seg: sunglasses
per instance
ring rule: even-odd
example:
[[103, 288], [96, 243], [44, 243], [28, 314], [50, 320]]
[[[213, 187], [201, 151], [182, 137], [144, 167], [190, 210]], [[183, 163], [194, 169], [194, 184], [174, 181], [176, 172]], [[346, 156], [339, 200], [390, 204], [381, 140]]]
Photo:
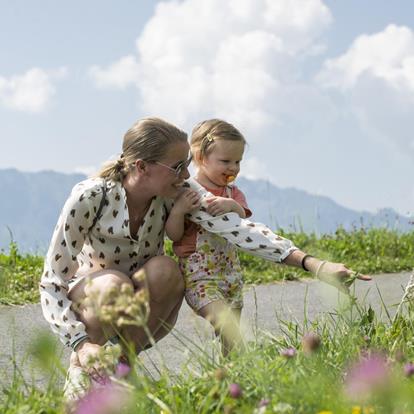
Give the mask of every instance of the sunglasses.
[[168, 169], [173, 172], [178, 177], [180, 176], [183, 171], [187, 169], [190, 164], [192, 160], [192, 156], [191, 156], [186, 160], [181, 162], [177, 165], [175, 167], [171, 167], [162, 163], [158, 161], [154, 161], [155, 164], [162, 166]]

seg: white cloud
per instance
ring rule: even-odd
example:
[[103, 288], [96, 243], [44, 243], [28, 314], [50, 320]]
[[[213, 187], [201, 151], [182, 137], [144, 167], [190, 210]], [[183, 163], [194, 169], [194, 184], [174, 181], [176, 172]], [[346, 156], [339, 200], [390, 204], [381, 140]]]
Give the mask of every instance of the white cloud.
[[409, 28], [402, 26], [398, 26], [391, 24], [381, 32], [371, 35], [362, 35], [355, 39], [353, 43], [345, 54], [337, 58], [328, 60], [324, 63], [324, 68], [319, 76], [319, 80], [323, 85], [337, 87], [342, 89], [346, 89], [354, 87], [360, 78], [366, 75], [371, 75], [376, 78], [381, 79], [396, 88], [401, 89], [408, 87], [414, 91], [414, 32]]
[[245, 177], [252, 180], [263, 179], [263, 177], [272, 177], [272, 172], [267, 169], [265, 165], [263, 165], [263, 161], [255, 157], [247, 157], [245, 153], [245, 158], [242, 162], [242, 168], [241, 166], [240, 176]]
[[356, 38], [344, 55], [326, 61], [316, 79], [321, 85], [338, 91], [346, 97], [347, 110], [355, 115], [367, 134], [381, 142], [399, 149], [401, 153], [414, 155], [414, 149], [412, 145], [412, 131], [414, 127], [414, 121], [412, 115], [412, 109], [414, 105], [414, 31], [404, 26], [389, 25], [381, 32], [370, 35], [362, 35]]
[[91, 67], [89, 71], [90, 76], [94, 79], [97, 86], [102, 88], [109, 87], [113, 87], [122, 89], [134, 82], [139, 76], [139, 66], [134, 56], [130, 55], [120, 59], [119, 61], [112, 64], [107, 70], [103, 70], [96, 66]]
[[52, 97], [55, 93], [55, 89], [52, 81], [60, 79], [65, 76], [67, 72], [65, 68], [61, 68], [53, 71], [48, 71], [38, 68], [33, 68], [21, 75], [14, 75], [8, 78], [0, 76], [0, 104], [9, 108], [21, 111], [36, 113], [41, 112], [45, 110]]
[[188, 126], [206, 117], [217, 116], [228, 119], [249, 132], [280, 122], [280, 110], [284, 103], [277, 103], [278, 97], [285, 94], [286, 85], [297, 87], [300, 80], [298, 61], [304, 56], [318, 53], [324, 48], [319, 42], [320, 35], [332, 21], [331, 13], [320, 0], [230, 0], [224, 2], [220, 0], [186, 0], [159, 3], [152, 18], [148, 22], [136, 42], [137, 56], [126, 56], [105, 68], [95, 66], [89, 71], [98, 86], [124, 88], [132, 85], [138, 88], [142, 113], [157, 114], [179, 124]]
[[[313, 192], [321, 188], [347, 205], [358, 209], [389, 205], [392, 193], [405, 206], [407, 197], [401, 198], [397, 190], [383, 191], [384, 187], [390, 188], [395, 181], [382, 167], [386, 163], [388, 172], [403, 164], [412, 169], [407, 159], [399, 163], [395, 147], [412, 150], [410, 133], [414, 126], [411, 117], [413, 83], [412, 30], [391, 25], [379, 34], [360, 36], [351, 44], [348, 51], [336, 59], [326, 60], [316, 80], [312, 76], [327, 49], [322, 39], [333, 20], [329, 9], [319, 0], [172, 0], [159, 3], [136, 41], [136, 53], [121, 58], [107, 66], [94, 66], [90, 73], [98, 87], [131, 88], [137, 91], [141, 114], [160, 116], [188, 130], [199, 120], [215, 117], [226, 119], [240, 129], [250, 144], [242, 166], [242, 174], [251, 178], [266, 178], [278, 185], [299, 187]], [[361, 165], [367, 168], [361, 178]], [[357, 161], [358, 168], [350, 168]]]

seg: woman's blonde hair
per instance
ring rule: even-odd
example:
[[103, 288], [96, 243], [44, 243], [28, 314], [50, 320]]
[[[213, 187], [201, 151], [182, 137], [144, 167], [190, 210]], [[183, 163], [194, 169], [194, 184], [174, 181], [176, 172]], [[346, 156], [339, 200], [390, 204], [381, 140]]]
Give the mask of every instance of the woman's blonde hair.
[[213, 150], [215, 142], [222, 140], [235, 141], [242, 142], [245, 146], [246, 142], [244, 137], [238, 129], [228, 122], [218, 119], [211, 119], [200, 122], [193, 128], [190, 142], [191, 152], [196, 163], [200, 161]]
[[187, 134], [183, 131], [171, 124], [161, 119], [153, 117], [139, 119], [124, 135], [122, 149], [122, 153], [118, 159], [106, 162], [97, 173], [96, 176], [116, 181], [122, 181], [137, 159], [141, 159], [147, 161], [156, 161], [161, 159], [166, 153], [170, 145], [177, 142], [183, 142], [187, 141]]

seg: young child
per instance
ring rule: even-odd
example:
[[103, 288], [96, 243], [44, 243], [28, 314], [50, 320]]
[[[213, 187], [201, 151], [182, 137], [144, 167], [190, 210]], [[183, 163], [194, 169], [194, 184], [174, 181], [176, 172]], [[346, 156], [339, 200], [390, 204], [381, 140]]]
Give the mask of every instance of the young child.
[[[188, 304], [196, 313], [210, 321], [217, 335], [221, 337], [223, 353], [226, 355], [241, 339], [239, 324], [243, 304], [242, 295], [242, 281], [241, 270], [235, 247], [223, 238], [205, 230], [198, 225], [185, 219], [185, 215], [200, 206], [199, 196], [194, 190], [186, 190], [176, 199], [166, 224], [167, 235], [173, 242], [173, 250], [179, 258], [179, 264], [186, 283], [185, 297]], [[231, 184], [239, 173], [246, 142], [242, 134], [232, 125], [222, 120], [212, 119], [200, 123], [193, 130], [190, 145], [197, 172], [195, 179], [207, 190], [214, 195], [206, 200], [208, 204], [207, 212], [216, 216], [235, 211], [242, 219], [252, 215], [248, 207], [244, 195], [235, 185]]]

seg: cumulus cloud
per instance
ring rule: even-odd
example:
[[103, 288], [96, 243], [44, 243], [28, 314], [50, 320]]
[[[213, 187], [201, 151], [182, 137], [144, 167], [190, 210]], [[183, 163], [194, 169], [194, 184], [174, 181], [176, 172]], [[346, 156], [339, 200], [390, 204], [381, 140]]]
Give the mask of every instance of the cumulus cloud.
[[[94, 66], [89, 72], [98, 86], [121, 88], [132, 86], [138, 88], [142, 112], [151, 114], [156, 113], [180, 124], [189, 125], [206, 117], [219, 116], [230, 120], [248, 132], [283, 122], [281, 112], [286, 110], [280, 97], [293, 95], [295, 90], [305, 94], [307, 86], [302, 87], [300, 70], [297, 62], [307, 56], [319, 53], [324, 49], [320, 37], [333, 20], [330, 11], [320, 0], [230, 0], [183, 0], [158, 3], [153, 15], [136, 41], [136, 54], [124, 57], [105, 68]], [[292, 89], [286, 90], [292, 84]]]
[[319, 84], [327, 88], [339, 91], [345, 96], [348, 108], [359, 120], [361, 125], [368, 134], [388, 144], [400, 149], [404, 153], [410, 153], [414, 156], [413, 140], [411, 132], [414, 128], [414, 121], [412, 115], [412, 110], [414, 103], [414, 32], [409, 28], [391, 24], [382, 31], [371, 35], [360, 35], [343, 55], [326, 61], [316, 79]]
[[139, 66], [134, 56], [130, 55], [120, 59], [105, 70], [103, 70], [98, 66], [92, 66], [89, 71], [90, 76], [94, 79], [97, 86], [102, 88], [111, 87], [123, 89], [132, 83], [135, 83], [136, 79], [139, 79]]
[[354, 87], [362, 76], [370, 75], [374, 77], [385, 81], [392, 86], [398, 89], [404, 89], [407, 87], [414, 90], [414, 34], [412, 30], [403, 26], [398, 26], [391, 24], [384, 29], [384, 31], [371, 35], [362, 35], [355, 39], [353, 43], [345, 54], [337, 58], [328, 60], [324, 63], [324, 67], [318, 77], [319, 81], [326, 86], [330, 86], [337, 87], [344, 90]]
[[61, 68], [57, 70], [48, 71], [38, 68], [32, 68], [21, 75], [14, 75], [10, 77], [6, 77], [0, 76], [0, 104], [5, 107], [21, 111], [36, 113], [44, 111], [55, 93], [55, 89], [53, 81], [63, 78], [67, 72], [65, 68]]

